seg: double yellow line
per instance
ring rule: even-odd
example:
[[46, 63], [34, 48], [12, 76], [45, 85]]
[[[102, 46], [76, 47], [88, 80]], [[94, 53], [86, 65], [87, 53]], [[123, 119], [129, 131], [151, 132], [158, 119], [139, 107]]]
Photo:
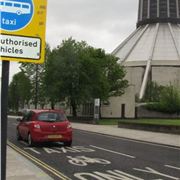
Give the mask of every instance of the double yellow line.
[[7, 144], [16, 151], [22, 155], [26, 157], [40, 166], [51, 172], [52, 174], [58, 177], [62, 180], [72, 180], [60, 172], [53, 168], [47, 164], [41, 161], [35, 157], [26, 152], [15, 145], [9, 141], [8, 140]]

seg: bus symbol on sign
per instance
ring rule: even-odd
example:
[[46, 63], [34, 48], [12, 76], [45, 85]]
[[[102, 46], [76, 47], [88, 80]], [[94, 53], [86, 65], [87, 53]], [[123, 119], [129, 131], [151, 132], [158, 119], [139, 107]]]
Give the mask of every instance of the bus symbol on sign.
[[31, 5], [28, 3], [24, 3], [13, 1], [15, 2], [10, 1], [0, 0], [0, 11], [3, 12], [16, 13], [17, 15], [26, 14], [30, 14]]
[[16, 61], [33, 63], [37, 63], [39, 64], [44, 62], [45, 52], [45, 45], [46, 47], [45, 38], [46, 17], [47, 5], [47, 0], [0, 0], [0, 54], [1, 60], [8, 61]]
[[14, 31], [19, 30], [23, 28], [30, 23], [31, 20], [33, 16], [33, 0], [0, 0], [0, 15], [1, 13], [0, 20], [0, 29], [8, 31]]

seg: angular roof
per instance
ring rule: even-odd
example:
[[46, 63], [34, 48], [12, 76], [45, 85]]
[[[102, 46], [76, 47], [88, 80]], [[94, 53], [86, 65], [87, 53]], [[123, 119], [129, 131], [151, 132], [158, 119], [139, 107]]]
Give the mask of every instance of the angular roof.
[[155, 23], [153, 24], [147, 24], [138, 28], [123, 42], [112, 52], [112, 54], [119, 58], [119, 63], [121, 63], [126, 66], [146, 66], [148, 61], [151, 65], [160, 65], [180, 66], [180, 24], [164, 23]]

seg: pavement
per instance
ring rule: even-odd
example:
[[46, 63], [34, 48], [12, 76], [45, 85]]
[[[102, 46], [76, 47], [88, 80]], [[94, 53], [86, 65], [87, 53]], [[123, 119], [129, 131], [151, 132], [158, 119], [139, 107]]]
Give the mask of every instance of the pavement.
[[[154, 143], [166, 145], [170, 146], [174, 146], [178, 148], [180, 148], [180, 135], [161, 133], [147, 131], [139, 130], [128, 129], [122, 128], [118, 128], [117, 126], [99, 125], [86, 124], [76, 123], [72, 123], [72, 128], [77, 129], [88, 131], [95, 133], [99, 133], [101, 134], [114, 136], [136, 140], [143, 141], [150, 143]], [[22, 180], [26, 179], [27, 180], [52, 180], [52, 178], [37, 166], [20, 154], [13, 149], [9, 146], [7, 146], [7, 164], [6, 179], [9, 180]]]

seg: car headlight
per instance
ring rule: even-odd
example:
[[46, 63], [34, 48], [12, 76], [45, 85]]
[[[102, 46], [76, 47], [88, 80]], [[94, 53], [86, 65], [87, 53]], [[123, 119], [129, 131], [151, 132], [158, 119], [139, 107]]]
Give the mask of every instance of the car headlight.
[[34, 128], [40, 129], [40, 125], [38, 124], [34, 124]]

